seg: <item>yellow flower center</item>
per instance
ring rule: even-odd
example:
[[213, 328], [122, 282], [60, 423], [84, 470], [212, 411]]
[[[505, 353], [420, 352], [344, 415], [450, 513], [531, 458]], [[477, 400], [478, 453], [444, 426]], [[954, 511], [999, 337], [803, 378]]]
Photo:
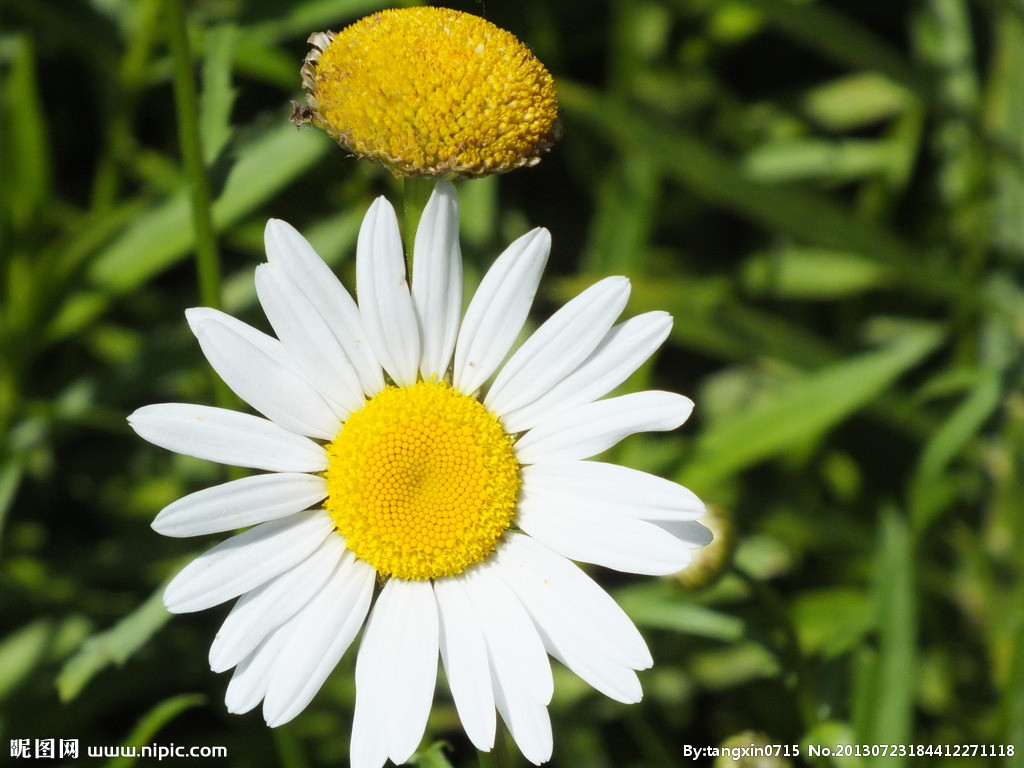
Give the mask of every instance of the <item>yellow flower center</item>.
[[407, 579], [426, 579], [456, 574], [487, 556], [512, 521], [519, 482], [518, 466], [510, 439], [497, 420], [482, 404], [445, 384], [431, 381], [404, 387], [389, 386], [348, 418], [337, 438], [327, 446], [329, 463], [326, 475], [329, 490], [326, 507], [351, 551], [374, 567], [379, 574]]
[[385, 164], [398, 174], [437, 176], [451, 173], [466, 176], [480, 176], [535, 164], [557, 137], [557, 102], [552, 77], [528, 49], [511, 34], [478, 17], [446, 8], [415, 7], [378, 12], [337, 33], [318, 33], [309, 38], [314, 47], [303, 66], [303, 83], [309, 93], [309, 109], [297, 108], [293, 121], [314, 121], [351, 152]]

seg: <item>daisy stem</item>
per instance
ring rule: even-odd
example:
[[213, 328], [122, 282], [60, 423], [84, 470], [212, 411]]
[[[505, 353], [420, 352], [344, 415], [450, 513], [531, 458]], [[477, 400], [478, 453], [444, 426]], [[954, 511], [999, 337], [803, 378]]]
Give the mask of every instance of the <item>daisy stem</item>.
[[[182, 161], [190, 197], [195, 243], [195, 254], [200, 300], [204, 306], [221, 309], [221, 272], [211, 211], [211, 195], [204, 161], [199, 125], [196, 89], [192, 69], [186, 17], [182, 0], [166, 0], [168, 39], [172, 59], [174, 91]], [[236, 404], [233, 394], [218, 376], [213, 375], [213, 386], [216, 403], [222, 407], [230, 407]]]
[[412, 176], [406, 176], [403, 180], [403, 241], [407, 262], [410, 268], [410, 274], [413, 260], [413, 252], [416, 232], [421, 216], [434, 187], [435, 181], [432, 177]]
[[208, 180], [204, 164], [199, 125], [196, 90], [193, 74], [185, 12], [181, 0], [167, 0], [166, 5], [168, 35], [173, 69], [173, 82], [182, 159], [190, 197], [195, 240], [195, 253], [201, 302], [207, 307], [220, 308], [221, 278], [219, 261], [211, 212], [211, 199]]

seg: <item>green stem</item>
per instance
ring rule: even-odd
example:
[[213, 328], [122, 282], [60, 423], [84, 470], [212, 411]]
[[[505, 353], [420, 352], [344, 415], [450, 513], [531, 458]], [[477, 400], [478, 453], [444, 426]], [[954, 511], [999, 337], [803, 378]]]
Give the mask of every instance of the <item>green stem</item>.
[[221, 274], [212, 218], [209, 185], [203, 160], [195, 86], [192, 69], [186, 19], [182, 0], [166, 0], [169, 41], [173, 66], [173, 81], [183, 165], [189, 188], [195, 239], [195, 252], [201, 302], [207, 307], [221, 308]]
[[733, 570], [746, 584], [752, 595], [761, 605], [775, 623], [781, 637], [776, 639], [779, 657], [788, 673], [789, 680], [784, 678], [783, 683], [794, 695], [797, 701], [805, 733], [810, 733], [821, 723], [817, 713], [809, 666], [802, 651], [796, 629], [782, 600], [773, 588], [741, 568], [734, 566]]
[[[183, 166], [189, 189], [195, 240], [195, 251], [200, 300], [207, 307], [221, 309], [221, 271], [212, 218], [210, 189], [203, 158], [197, 103], [197, 96], [193, 75], [185, 12], [181, 0], [166, 0], [168, 34], [173, 66], [173, 81]], [[238, 404], [227, 386], [216, 374], [212, 374], [215, 400], [219, 406], [227, 408]]]
[[435, 180], [430, 177], [406, 176], [403, 180], [403, 242], [411, 277], [411, 269], [416, 231], [424, 209], [434, 188]]

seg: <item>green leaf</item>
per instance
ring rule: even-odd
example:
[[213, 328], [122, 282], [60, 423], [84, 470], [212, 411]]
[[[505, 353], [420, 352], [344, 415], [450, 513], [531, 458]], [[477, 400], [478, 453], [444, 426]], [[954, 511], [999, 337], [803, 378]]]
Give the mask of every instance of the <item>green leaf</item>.
[[[855, 701], [855, 724], [857, 743], [900, 744], [912, 743], [914, 695], [916, 687], [916, 662], [917, 610], [915, 597], [914, 552], [913, 539], [908, 521], [894, 510], [887, 510], [881, 517], [873, 596], [878, 637], [878, 653], [865, 661], [856, 680]], [[906, 764], [906, 758], [889, 756], [885, 758], [865, 758], [868, 765], [892, 767]]]
[[761, 644], [752, 642], [739, 642], [718, 650], [695, 654], [690, 661], [690, 670], [703, 687], [713, 690], [722, 690], [745, 684], [758, 679], [766, 679], [775, 677], [781, 672], [781, 667], [775, 655]]
[[817, 123], [831, 130], [842, 131], [862, 128], [897, 116], [906, 109], [913, 96], [904, 88], [876, 72], [868, 71], [842, 77], [812, 89], [802, 98], [802, 107]]
[[[273, 129], [244, 147], [228, 177], [223, 190], [213, 204], [213, 219], [218, 230], [223, 230], [249, 214], [315, 164], [331, 146], [325, 138], [312, 131], [298, 131], [288, 124]], [[187, 194], [182, 191], [139, 220], [96, 259], [89, 273], [91, 282], [102, 289], [117, 293], [130, 291], [186, 256], [193, 243]]]
[[[205, 697], [199, 694], [182, 694], [162, 701], [143, 715], [121, 744], [125, 747], [135, 747], [136, 755], [123, 755], [106, 761], [105, 768], [129, 768], [136, 763], [141, 754], [141, 747], [150, 745], [157, 733], [167, 724], [185, 710], [205, 703]], [[147, 764], [152, 764], [152, 758], [161, 759], [159, 755], [154, 755], [147, 759]]]
[[58, 622], [48, 618], [38, 619], [12, 632], [0, 642], [0, 700], [4, 700], [40, 666], [62, 658], [68, 654], [72, 647], [76, 647], [89, 632], [89, 622], [83, 616], [71, 615]]
[[0, 700], [2, 700], [32, 673], [43, 658], [53, 630], [53, 622], [48, 619], [39, 619], [11, 633], [0, 642]]
[[791, 38], [823, 54], [844, 65], [855, 69], [879, 72], [894, 81], [921, 94], [929, 94], [930, 83], [899, 50], [874, 33], [825, 4], [785, 0], [742, 0], [763, 14], [766, 21]]
[[672, 589], [668, 582], [654, 582], [619, 590], [615, 594], [616, 600], [638, 626], [710, 638], [735, 643], [743, 637], [745, 624], [742, 619], [681, 599], [679, 591]]
[[1024, 71], [1024, 19], [1010, 6], [998, 10], [998, 17], [993, 25], [993, 41], [990, 65], [992, 69], [986, 96], [986, 123], [1002, 150], [993, 159], [995, 190], [995, 211], [991, 219], [994, 243], [1016, 254], [1018, 260], [1024, 258], [1024, 174], [1021, 169], [1021, 159], [1024, 154], [1024, 133], [1020, 128], [1024, 123], [1024, 90], [1020, 86], [1019, 72]]
[[304, 2], [287, 4], [281, 14], [265, 24], [257, 25], [247, 30], [247, 34], [259, 38], [281, 39], [300, 35], [304, 37], [317, 30], [338, 29], [342, 23], [384, 8], [390, 7], [395, 4], [382, 0], [308, 0]]
[[993, 371], [979, 371], [979, 379], [962, 401], [932, 435], [925, 446], [909, 488], [910, 512], [916, 531], [924, 530], [943, 509], [942, 501], [948, 497], [944, 494], [934, 494], [930, 490], [944, 485], [945, 475], [950, 464], [977, 435], [999, 406], [1003, 394], [999, 378]]
[[45, 117], [35, 66], [35, 57], [32, 38], [19, 35], [5, 41], [10, 62], [3, 62], [5, 72], [3, 88], [0, 92], [0, 162], [3, 168], [3, 183], [0, 187], [0, 198], [15, 229], [25, 227], [47, 201], [49, 194], [51, 169]]
[[444, 754], [444, 750], [450, 748], [449, 743], [442, 741], [438, 741], [433, 743], [425, 749], [417, 752], [410, 758], [409, 763], [424, 768], [452, 768], [451, 764]]
[[597, 188], [597, 210], [584, 260], [586, 271], [596, 274], [636, 274], [643, 271], [643, 257], [646, 251], [653, 223], [660, 183], [660, 175], [657, 161], [646, 152], [636, 150], [610, 166]]
[[801, 138], [774, 141], [760, 146], [748, 154], [745, 160], [745, 167], [751, 178], [767, 182], [782, 182], [803, 179], [817, 179], [833, 182], [847, 182], [884, 174], [893, 163], [892, 155], [894, 148], [884, 140], [847, 139], [838, 141], [818, 138]]
[[834, 657], [842, 654], [857, 645], [874, 624], [870, 610], [869, 598], [861, 590], [851, 587], [834, 587], [807, 591], [799, 594], [793, 603], [792, 612], [793, 621], [802, 649], [807, 653], [819, 653], [826, 657]]
[[0, 468], [0, 542], [2, 544], [5, 521], [21, 481], [24, 471], [22, 464], [16, 458], [10, 457]]
[[680, 482], [691, 487], [708, 487], [756, 463], [818, 439], [827, 431], [876, 398], [936, 347], [943, 337], [940, 332], [930, 327], [919, 327], [906, 331], [882, 349], [844, 360], [790, 382], [769, 394], [745, 410], [740, 410], [709, 425], [697, 441], [694, 459], [684, 472]]
[[[113, 296], [130, 292], [187, 256], [194, 245], [188, 196], [183, 189], [137, 219], [134, 224], [97, 256], [86, 275], [94, 290], [80, 290], [72, 301], [68, 301], [52, 321], [49, 334], [53, 336], [72, 334], [103, 312]], [[218, 231], [223, 231], [254, 211], [313, 166], [331, 146], [328, 140], [312, 131], [298, 131], [292, 125], [283, 125], [264, 134], [244, 147], [229, 174], [222, 193], [213, 204], [213, 220]]]
[[956, 281], [946, 275], [941, 264], [931, 264], [929, 270], [922, 270], [921, 259], [912, 246], [887, 229], [852, 212], [835, 200], [812, 189], [791, 184], [771, 184], [751, 178], [739, 162], [723, 154], [703, 139], [675, 127], [671, 129], [589, 89], [574, 83], [559, 81], [559, 99], [567, 115], [596, 127], [605, 137], [624, 149], [640, 146], [660, 161], [663, 173], [705, 199], [758, 223], [777, 234], [786, 233], [806, 243], [842, 251], [853, 251], [885, 265], [907, 279], [906, 289], [937, 297], [955, 295], [963, 289]]
[[95, 675], [111, 664], [122, 665], [151, 638], [166, 622], [170, 616], [162, 602], [163, 584], [140, 606], [110, 629], [92, 636], [84, 641], [77, 652], [63, 667], [56, 680], [59, 695], [62, 701], [69, 701], [77, 696]]
[[745, 286], [753, 293], [781, 298], [812, 300], [831, 300], [891, 285], [893, 276], [885, 266], [857, 254], [824, 249], [789, 246], [775, 251], [753, 255], [745, 264], [742, 275]]

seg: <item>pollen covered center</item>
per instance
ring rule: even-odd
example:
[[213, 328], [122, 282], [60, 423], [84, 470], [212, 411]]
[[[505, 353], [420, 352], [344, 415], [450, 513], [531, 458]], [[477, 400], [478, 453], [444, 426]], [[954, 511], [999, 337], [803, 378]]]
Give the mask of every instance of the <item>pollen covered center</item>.
[[486, 557], [512, 521], [519, 482], [518, 466], [510, 439], [497, 420], [482, 404], [443, 383], [421, 382], [409, 387], [387, 387], [348, 418], [336, 439], [327, 446], [329, 460], [327, 509], [352, 552], [372, 565], [379, 574], [407, 579], [426, 579], [455, 574]]
[[292, 120], [317, 124], [354, 154], [381, 162], [399, 175], [442, 176], [448, 174], [481, 176], [535, 164], [557, 137], [557, 100], [553, 78], [531, 51], [510, 33], [481, 18], [451, 9], [421, 6], [386, 10], [365, 18], [337, 33], [317, 33], [310, 38], [313, 47], [302, 68], [303, 83], [308, 95], [309, 109], [299, 108]]

